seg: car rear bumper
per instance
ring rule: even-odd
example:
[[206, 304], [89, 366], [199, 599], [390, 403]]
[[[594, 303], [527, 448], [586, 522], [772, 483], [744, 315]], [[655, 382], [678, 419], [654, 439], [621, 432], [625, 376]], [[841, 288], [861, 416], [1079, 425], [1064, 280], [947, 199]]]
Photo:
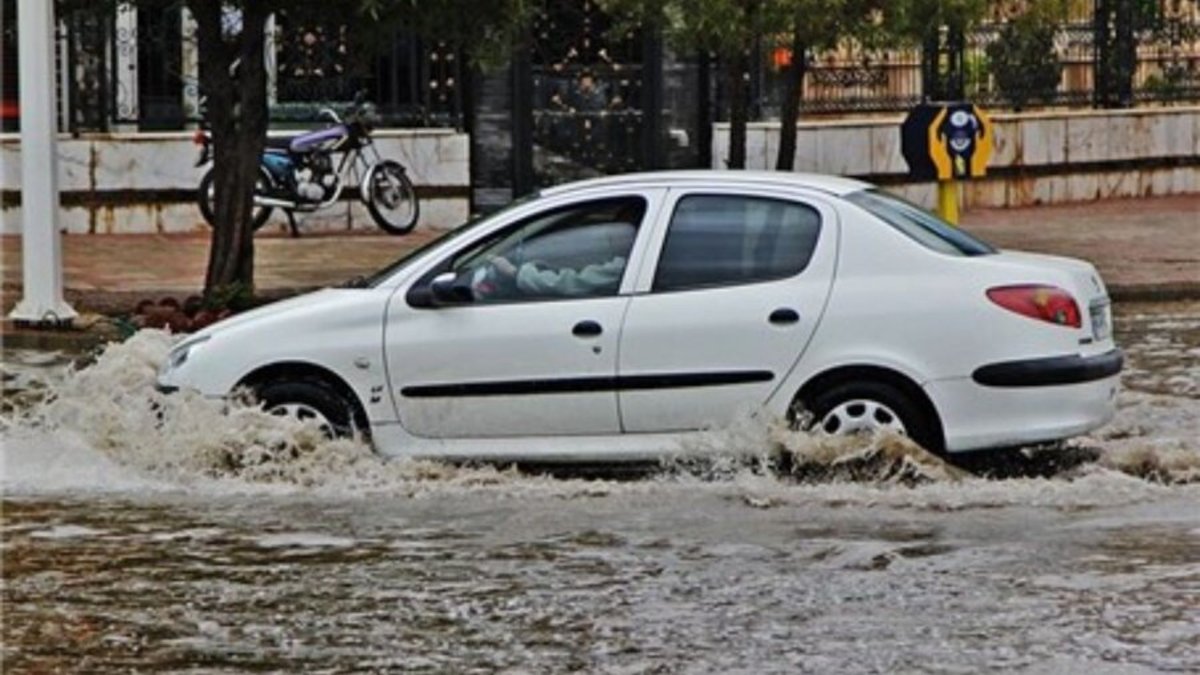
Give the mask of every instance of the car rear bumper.
[[1123, 366], [1123, 353], [1118, 348], [1105, 353], [1087, 357], [1075, 355], [1020, 360], [989, 364], [976, 369], [971, 378], [978, 384], [990, 387], [1038, 387], [1080, 384], [1109, 378], [1118, 374]]
[[981, 385], [972, 378], [959, 378], [929, 382], [925, 388], [941, 418], [948, 452], [957, 452], [989, 448], [1019, 446], [1061, 440], [1086, 433], [1107, 423], [1115, 414], [1119, 377], [1114, 375], [1069, 384], [1043, 385], [1027, 384], [1000, 386]]

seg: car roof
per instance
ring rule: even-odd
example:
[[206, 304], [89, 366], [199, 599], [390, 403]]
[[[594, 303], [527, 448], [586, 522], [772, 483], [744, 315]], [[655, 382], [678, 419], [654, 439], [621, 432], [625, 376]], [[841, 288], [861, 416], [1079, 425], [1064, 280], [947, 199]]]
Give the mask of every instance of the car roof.
[[727, 187], [741, 186], [753, 187], [802, 188], [840, 196], [874, 187], [869, 183], [845, 177], [811, 173], [733, 170], [687, 170], [683, 171], [662, 171], [621, 174], [579, 181], [547, 188], [540, 191], [541, 196], [562, 195], [581, 190], [600, 187], [641, 186], [688, 186], [705, 185]]

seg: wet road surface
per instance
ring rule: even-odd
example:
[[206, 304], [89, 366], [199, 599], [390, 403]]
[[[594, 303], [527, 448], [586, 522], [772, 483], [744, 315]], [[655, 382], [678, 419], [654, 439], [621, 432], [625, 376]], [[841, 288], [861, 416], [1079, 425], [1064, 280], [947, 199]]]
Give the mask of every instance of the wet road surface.
[[[226, 417], [194, 401], [178, 402], [160, 427], [150, 406], [149, 379], [167, 347], [162, 338], [139, 336], [80, 373], [63, 374], [63, 359], [34, 354], [8, 354], [3, 440], [3, 666], [6, 672], [229, 671], [628, 672], [1194, 672], [1200, 669], [1200, 303], [1120, 306], [1115, 327], [1129, 361], [1115, 422], [1065, 449], [1046, 450], [1005, 480], [971, 477], [890, 439], [829, 444], [802, 437], [780, 440], [777, 431], [749, 423], [714, 436], [704, 459], [679, 462], [638, 480], [557, 479], [488, 467], [454, 467], [422, 462], [381, 463], [364, 449], [345, 443], [323, 443], [314, 432], [247, 410]], [[782, 445], [802, 459], [831, 467], [819, 482], [771, 474], [756, 459]], [[57, 392], [53, 402], [12, 404], [42, 391]]]

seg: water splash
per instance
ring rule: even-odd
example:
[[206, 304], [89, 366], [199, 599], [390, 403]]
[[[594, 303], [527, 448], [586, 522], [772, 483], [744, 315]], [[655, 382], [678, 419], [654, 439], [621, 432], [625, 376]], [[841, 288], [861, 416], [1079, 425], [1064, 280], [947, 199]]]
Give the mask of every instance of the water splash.
[[500, 495], [592, 496], [634, 492], [651, 493], [700, 484], [729, 490], [752, 506], [799, 499], [906, 503], [929, 509], [1023, 502], [1056, 486], [1067, 503], [1104, 482], [1119, 499], [1142, 499], [1155, 484], [1200, 483], [1200, 400], [1153, 394], [1124, 392], [1116, 422], [1066, 448], [1066, 453], [1087, 449], [1087, 460], [1057, 464], [1043, 459], [1062, 456], [1063, 448], [1027, 452], [1026, 462], [1051, 469], [1008, 472], [1009, 481], [984, 480], [971, 475], [898, 436], [834, 438], [795, 432], [779, 421], [746, 414], [731, 425], [699, 435], [681, 452], [666, 459], [650, 481], [559, 480], [496, 466], [462, 466], [430, 461], [386, 461], [361, 442], [326, 439], [314, 425], [271, 415], [252, 405], [208, 400], [194, 393], [160, 394], [153, 387], [156, 372], [176, 338], [162, 331], [143, 330], [124, 343], [108, 345], [89, 365], [56, 367], [42, 380], [27, 376], [4, 393], [7, 407], [0, 411], [5, 492], [54, 492], [84, 490], [188, 490], [355, 495], [383, 493], [404, 496], [459, 490], [489, 490]]

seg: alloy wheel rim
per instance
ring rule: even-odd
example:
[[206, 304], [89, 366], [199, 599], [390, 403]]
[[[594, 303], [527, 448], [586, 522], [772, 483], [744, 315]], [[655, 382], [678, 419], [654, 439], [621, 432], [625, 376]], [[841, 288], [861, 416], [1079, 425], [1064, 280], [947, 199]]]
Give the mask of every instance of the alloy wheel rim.
[[907, 431], [899, 417], [891, 408], [877, 401], [866, 399], [853, 399], [837, 405], [825, 415], [817, 427], [829, 435], [873, 434], [883, 431], [907, 435]]
[[302, 403], [291, 402], [278, 404], [269, 408], [267, 412], [276, 416], [284, 417], [303, 422], [313, 421], [327, 434], [332, 431], [333, 425], [325, 415], [312, 406]]

